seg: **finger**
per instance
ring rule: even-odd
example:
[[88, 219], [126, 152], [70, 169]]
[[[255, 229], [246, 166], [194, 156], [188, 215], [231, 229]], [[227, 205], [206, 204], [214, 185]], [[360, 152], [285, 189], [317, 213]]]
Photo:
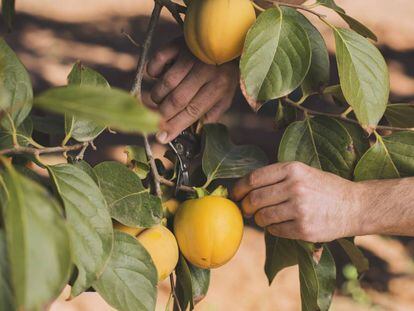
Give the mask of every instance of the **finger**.
[[269, 226], [273, 224], [277, 224], [288, 221], [293, 220], [295, 217], [294, 213], [289, 202], [285, 202], [280, 204], [264, 208], [258, 211], [254, 216], [256, 224], [261, 227], [265, 227]]
[[281, 181], [287, 177], [287, 173], [284, 169], [287, 163], [277, 163], [271, 165], [260, 168], [252, 172], [241, 179], [237, 181], [232, 190], [232, 198], [237, 201], [239, 201], [245, 197], [248, 193], [254, 189], [266, 186], [277, 183]]
[[194, 57], [190, 55], [186, 52], [181, 52], [177, 60], [167, 72], [157, 82], [154, 86], [151, 92], [151, 97], [155, 103], [161, 103], [164, 98], [174, 89], [178, 86], [191, 70], [195, 62]]
[[167, 122], [162, 131], [158, 133], [156, 137], [160, 143], [166, 143], [177, 137], [181, 132], [192, 124], [206, 113], [219, 99], [217, 94], [220, 94], [215, 85], [211, 83], [203, 86], [196, 95], [191, 101], [185, 108], [185, 109], [178, 114]]
[[296, 227], [295, 221], [288, 221], [283, 223], [275, 224], [271, 225], [266, 228], [267, 230], [271, 235], [283, 238], [292, 239], [299, 239], [299, 236], [298, 231]]
[[221, 100], [207, 112], [204, 118], [204, 122], [205, 124], [217, 122], [226, 111], [230, 108], [232, 102], [233, 101], [226, 98]]
[[256, 189], [250, 192], [243, 200], [241, 204], [244, 215], [248, 217], [254, 214], [262, 208], [283, 203], [289, 199], [289, 193], [287, 190], [287, 185], [284, 183], [278, 183], [276, 184]]
[[168, 120], [175, 116], [185, 108], [196, 95], [201, 88], [207, 83], [214, 74], [213, 70], [207, 69], [205, 65], [195, 64], [192, 69], [184, 79], [162, 102], [159, 108], [160, 112], [165, 119]]
[[148, 75], [154, 78], [157, 78], [163, 73], [166, 66], [167, 65], [173, 62], [175, 58], [179, 55], [180, 50], [180, 46], [176, 43], [172, 43], [162, 48], [156, 52], [147, 64], [147, 71]]

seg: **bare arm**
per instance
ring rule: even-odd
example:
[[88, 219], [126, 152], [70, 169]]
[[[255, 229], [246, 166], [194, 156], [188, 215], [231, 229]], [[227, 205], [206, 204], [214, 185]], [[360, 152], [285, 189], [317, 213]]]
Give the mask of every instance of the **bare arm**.
[[414, 182], [414, 178], [361, 182], [351, 182], [335, 175], [318, 170], [301, 163], [293, 162], [274, 164], [257, 170], [237, 182], [233, 190], [233, 199], [241, 201], [243, 213], [248, 217], [254, 216], [256, 223], [276, 236], [313, 242], [325, 242], [344, 237], [372, 234], [382, 234], [414, 236]]

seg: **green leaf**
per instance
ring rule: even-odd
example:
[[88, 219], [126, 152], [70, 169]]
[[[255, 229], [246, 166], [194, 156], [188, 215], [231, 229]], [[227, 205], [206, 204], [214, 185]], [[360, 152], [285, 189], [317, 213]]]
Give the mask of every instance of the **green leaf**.
[[[16, 129], [16, 134], [17, 140], [20, 146], [28, 146], [30, 143], [32, 139], [31, 138], [33, 130], [33, 124], [30, 118], [26, 118], [24, 122]], [[2, 149], [13, 148], [13, 133], [12, 129], [8, 128], [9, 129], [1, 129], [0, 127], [0, 148]]]
[[30, 118], [32, 119], [33, 125], [34, 130], [38, 132], [46, 134], [59, 135], [65, 134], [64, 127], [64, 121], [62, 117], [57, 115], [47, 115], [43, 116], [31, 115]]
[[332, 96], [332, 98], [340, 103], [341, 105], [348, 106], [347, 102], [344, 96], [340, 85], [333, 85], [326, 87], [323, 91], [323, 95], [328, 95]]
[[351, 137], [353, 142], [353, 146], [355, 150], [358, 159], [370, 148], [369, 139], [368, 135], [363, 130], [359, 125], [353, 123], [342, 121], [338, 121], [344, 126]]
[[297, 246], [299, 269], [300, 283], [302, 306], [302, 310], [307, 311], [313, 311], [318, 310], [325, 311], [329, 310], [335, 288], [336, 274], [336, 269], [334, 260], [331, 253], [326, 245], [323, 246], [322, 254], [318, 263], [316, 262], [312, 254], [298, 243]]
[[148, 189], [144, 188], [140, 179], [136, 174], [120, 163], [114, 162], [104, 162], [95, 166], [94, 170], [98, 178], [101, 190], [107, 202], [111, 216], [122, 224], [132, 227], [150, 227], [160, 223], [162, 216], [162, 207], [160, 199], [150, 194]]
[[375, 41], [377, 41], [377, 36], [367, 27], [360, 22], [350, 16], [346, 14], [345, 10], [344, 10], [340, 7], [332, 0], [318, 0], [317, 3], [319, 3], [324, 6], [332, 9], [341, 16], [341, 17], [349, 26], [352, 29], [359, 34], [367, 38], [369, 38]]
[[299, 161], [316, 168], [336, 174], [346, 178], [351, 178], [356, 160], [356, 155], [351, 137], [343, 126], [339, 122], [332, 118], [324, 117], [316, 117], [312, 118], [307, 118], [303, 121], [299, 121], [292, 124], [288, 127], [281, 141], [279, 148], [278, 158], [280, 162]]
[[414, 175], [414, 132], [408, 132], [405, 131], [401, 132], [396, 132], [389, 136], [383, 137], [383, 141], [386, 148], [391, 158], [401, 177], [408, 177]]
[[335, 28], [334, 32], [336, 44], [336, 54], [341, 87], [345, 98], [349, 104], [354, 110], [356, 116], [364, 129], [370, 132], [374, 129], [384, 114], [388, 100], [390, 90], [388, 69], [383, 57], [376, 47], [365, 38], [353, 31], [347, 29]]
[[13, 286], [15, 293], [17, 308], [23, 310], [36, 310], [44, 308], [59, 295], [68, 280], [72, 265], [68, 230], [59, 206], [46, 190], [36, 183], [16, 172], [12, 166], [8, 166], [3, 175], [8, 194], [8, 200], [4, 207], [4, 218], [7, 235], [7, 247]]
[[385, 116], [390, 125], [394, 127], [410, 128], [414, 128], [414, 104], [389, 104], [386, 109]]
[[142, 132], [149, 133], [157, 130], [158, 119], [158, 115], [142, 105], [132, 96], [126, 92], [115, 88], [104, 88], [97, 86], [87, 86], [71, 85], [71, 86], [55, 88], [49, 90], [36, 97], [34, 101], [36, 106], [56, 113], [66, 114], [90, 120], [101, 126], [108, 126], [114, 129], [126, 132]]
[[9, 32], [10, 31], [12, 30], [15, 13], [15, 0], [2, 0], [2, 13], [4, 21]]
[[257, 111], [262, 106], [261, 102], [282, 97], [287, 95], [297, 88], [304, 80], [308, 72], [311, 62], [311, 57], [312, 53], [309, 39], [307, 33], [303, 28], [291, 14], [285, 14], [285, 11], [278, 7], [267, 10], [259, 15], [256, 22], [249, 31], [246, 37], [243, 53], [240, 62], [241, 80], [242, 90], [246, 98], [253, 109]]
[[[92, 121], [88, 119], [75, 117], [76, 116], [65, 115], [65, 132], [67, 138], [71, 137], [80, 142], [91, 141], [97, 137], [106, 127], [99, 125]], [[109, 84], [104, 77], [97, 72], [89, 68], [84, 66], [78, 61], [73, 67], [68, 77], [68, 85], [84, 85], [97, 86], [109, 88]]]
[[177, 293], [180, 305], [182, 310], [186, 310], [189, 305], [191, 310], [193, 310], [195, 305], [203, 299], [206, 295], [209, 287], [210, 281], [210, 270], [202, 269], [194, 266], [190, 263], [186, 261], [184, 257], [180, 255], [180, 258], [176, 270], [177, 283], [176, 285]]
[[361, 274], [369, 270], [369, 262], [368, 260], [361, 251], [353, 242], [349, 240], [344, 238], [345, 239], [339, 239], [338, 242], [340, 245], [344, 250], [350, 259], [352, 263], [356, 268], [359, 274]]
[[150, 171], [150, 166], [146, 155], [145, 148], [141, 146], [127, 146], [126, 145], [125, 152], [127, 156], [127, 165], [138, 175], [140, 179], [145, 179]]
[[263, 166], [267, 164], [267, 158], [263, 151], [255, 146], [243, 145], [245, 146], [237, 146], [232, 143], [229, 137], [228, 131], [224, 125], [218, 124], [208, 124], [203, 127], [204, 148], [202, 162], [202, 169], [207, 178], [207, 184], [209, 184], [212, 180], [220, 178], [236, 178], [241, 177], [253, 170]]
[[[0, 38], [0, 86], [4, 87], [9, 93], [11, 101], [8, 106], [7, 111], [14, 123], [14, 127], [18, 127], [28, 115], [31, 110], [33, 98], [33, 93], [32, 86], [29, 75], [24, 66], [10, 47], [9, 47], [4, 39]], [[0, 123], [3, 128], [11, 128], [10, 121], [5, 117]]]
[[133, 237], [127, 234], [115, 230], [114, 239], [114, 247], [111, 258], [100, 278], [94, 283], [93, 287], [105, 300], [110, 305], [120, 311], [155, 310], [157, 291], [157, 272], [150, 255], [140, 243]]
[[4, 230], [0, 228], [0, 310], [4, 311], [11, 310], [15, 310], [14, 303], [14, 296], [13, 291], [11, 285], [11, 279], [10, 270], [7, 251], [6, 238]]
[[76, 296], [90, 287], [103, 271], [105, 266], [108, 261], [111, 254], [113, 243], [113, 231], [111, 218], [104, 198], [96, 183], [88, 174], [71, 164], [60, 164], [47, 167], [51, 178], [57, 191], [64, 205], [67, 220], [70, 230], [71, 245], [73, 250], [74, 262], [78, 269], [78, 275], [76, 280], [72, 287], [72, 296]]
[[99, 180], [94, 170], [86, 161], [82, 160], [77, 160], [79, 161], [74, 161], [72, 164], [83, 171], [89, 175], [95, 183], [99, 186]]
[[277, 274], [278, 273], [285, 268], [295, 265], [298, 263], [296, 247], [296, 241], [273, 236], [267, 232], [265, 234], [266, 256], [265, 266], [264, 269], [270, 285]]
[[[388, 179], [397, 178], [401, 177], [399, 172], [395, 164], [392, 159], [388, 150], [381, 137], [377, 135], [377, 140], [375, 144], [365, 153], [359, 161], [355, 168], [354, 177], [356, 181], [370, 180], [375, 179]], [[404, 151], [407, 149], [403, 146], [402, 151]]]
[[300, 13], [293, 9], [287, 8], [283, 8], [283, 13], [296, 21], [306, 32], [310, 41], [311, 53], [312, 55], [310, 68], [302, 84], [302, 90], [304, 95], [309, 95], [313, 93], [319, 93], [322, 88], [329, 82], [330, 74], [330, 64], [328, 51], [324, 39], [316, 27], [312, 25], [307, 18]]

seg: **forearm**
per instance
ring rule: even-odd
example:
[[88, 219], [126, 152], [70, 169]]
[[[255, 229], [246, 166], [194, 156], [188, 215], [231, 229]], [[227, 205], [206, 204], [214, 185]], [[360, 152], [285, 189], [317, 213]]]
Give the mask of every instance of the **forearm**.
[[360, 226], [361, 235], [372, 234], [378, 234], [414, 236], [414, 178], [401, 178], [403, 179], [384, 180], [380, 180], [361, 182], [356, 184], [360, 190], [360, 208], [361, 212], [360, 217]]

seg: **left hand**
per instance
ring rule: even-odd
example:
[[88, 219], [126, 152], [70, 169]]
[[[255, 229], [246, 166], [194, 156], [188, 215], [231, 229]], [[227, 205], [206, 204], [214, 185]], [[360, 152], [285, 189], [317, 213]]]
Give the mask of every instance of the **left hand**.
[[254, 171], [237, 182], [232, 193], [233, 199], [238, 201], [242, 200], [241, 204], [244, 215], [250, 217], [254, 215], [255, 221], [259, 226], [265, 228], [273, 235], [285, 238], [302, 240], [310, 242], [325, 242], [340, 238], [358, 235], [362, 232], [364, 213], [359, 199], [364, 196], [359, 184], [344, 179], [333, 174], [324, 172], [298, 162], [287, 162], [274, 164]]

